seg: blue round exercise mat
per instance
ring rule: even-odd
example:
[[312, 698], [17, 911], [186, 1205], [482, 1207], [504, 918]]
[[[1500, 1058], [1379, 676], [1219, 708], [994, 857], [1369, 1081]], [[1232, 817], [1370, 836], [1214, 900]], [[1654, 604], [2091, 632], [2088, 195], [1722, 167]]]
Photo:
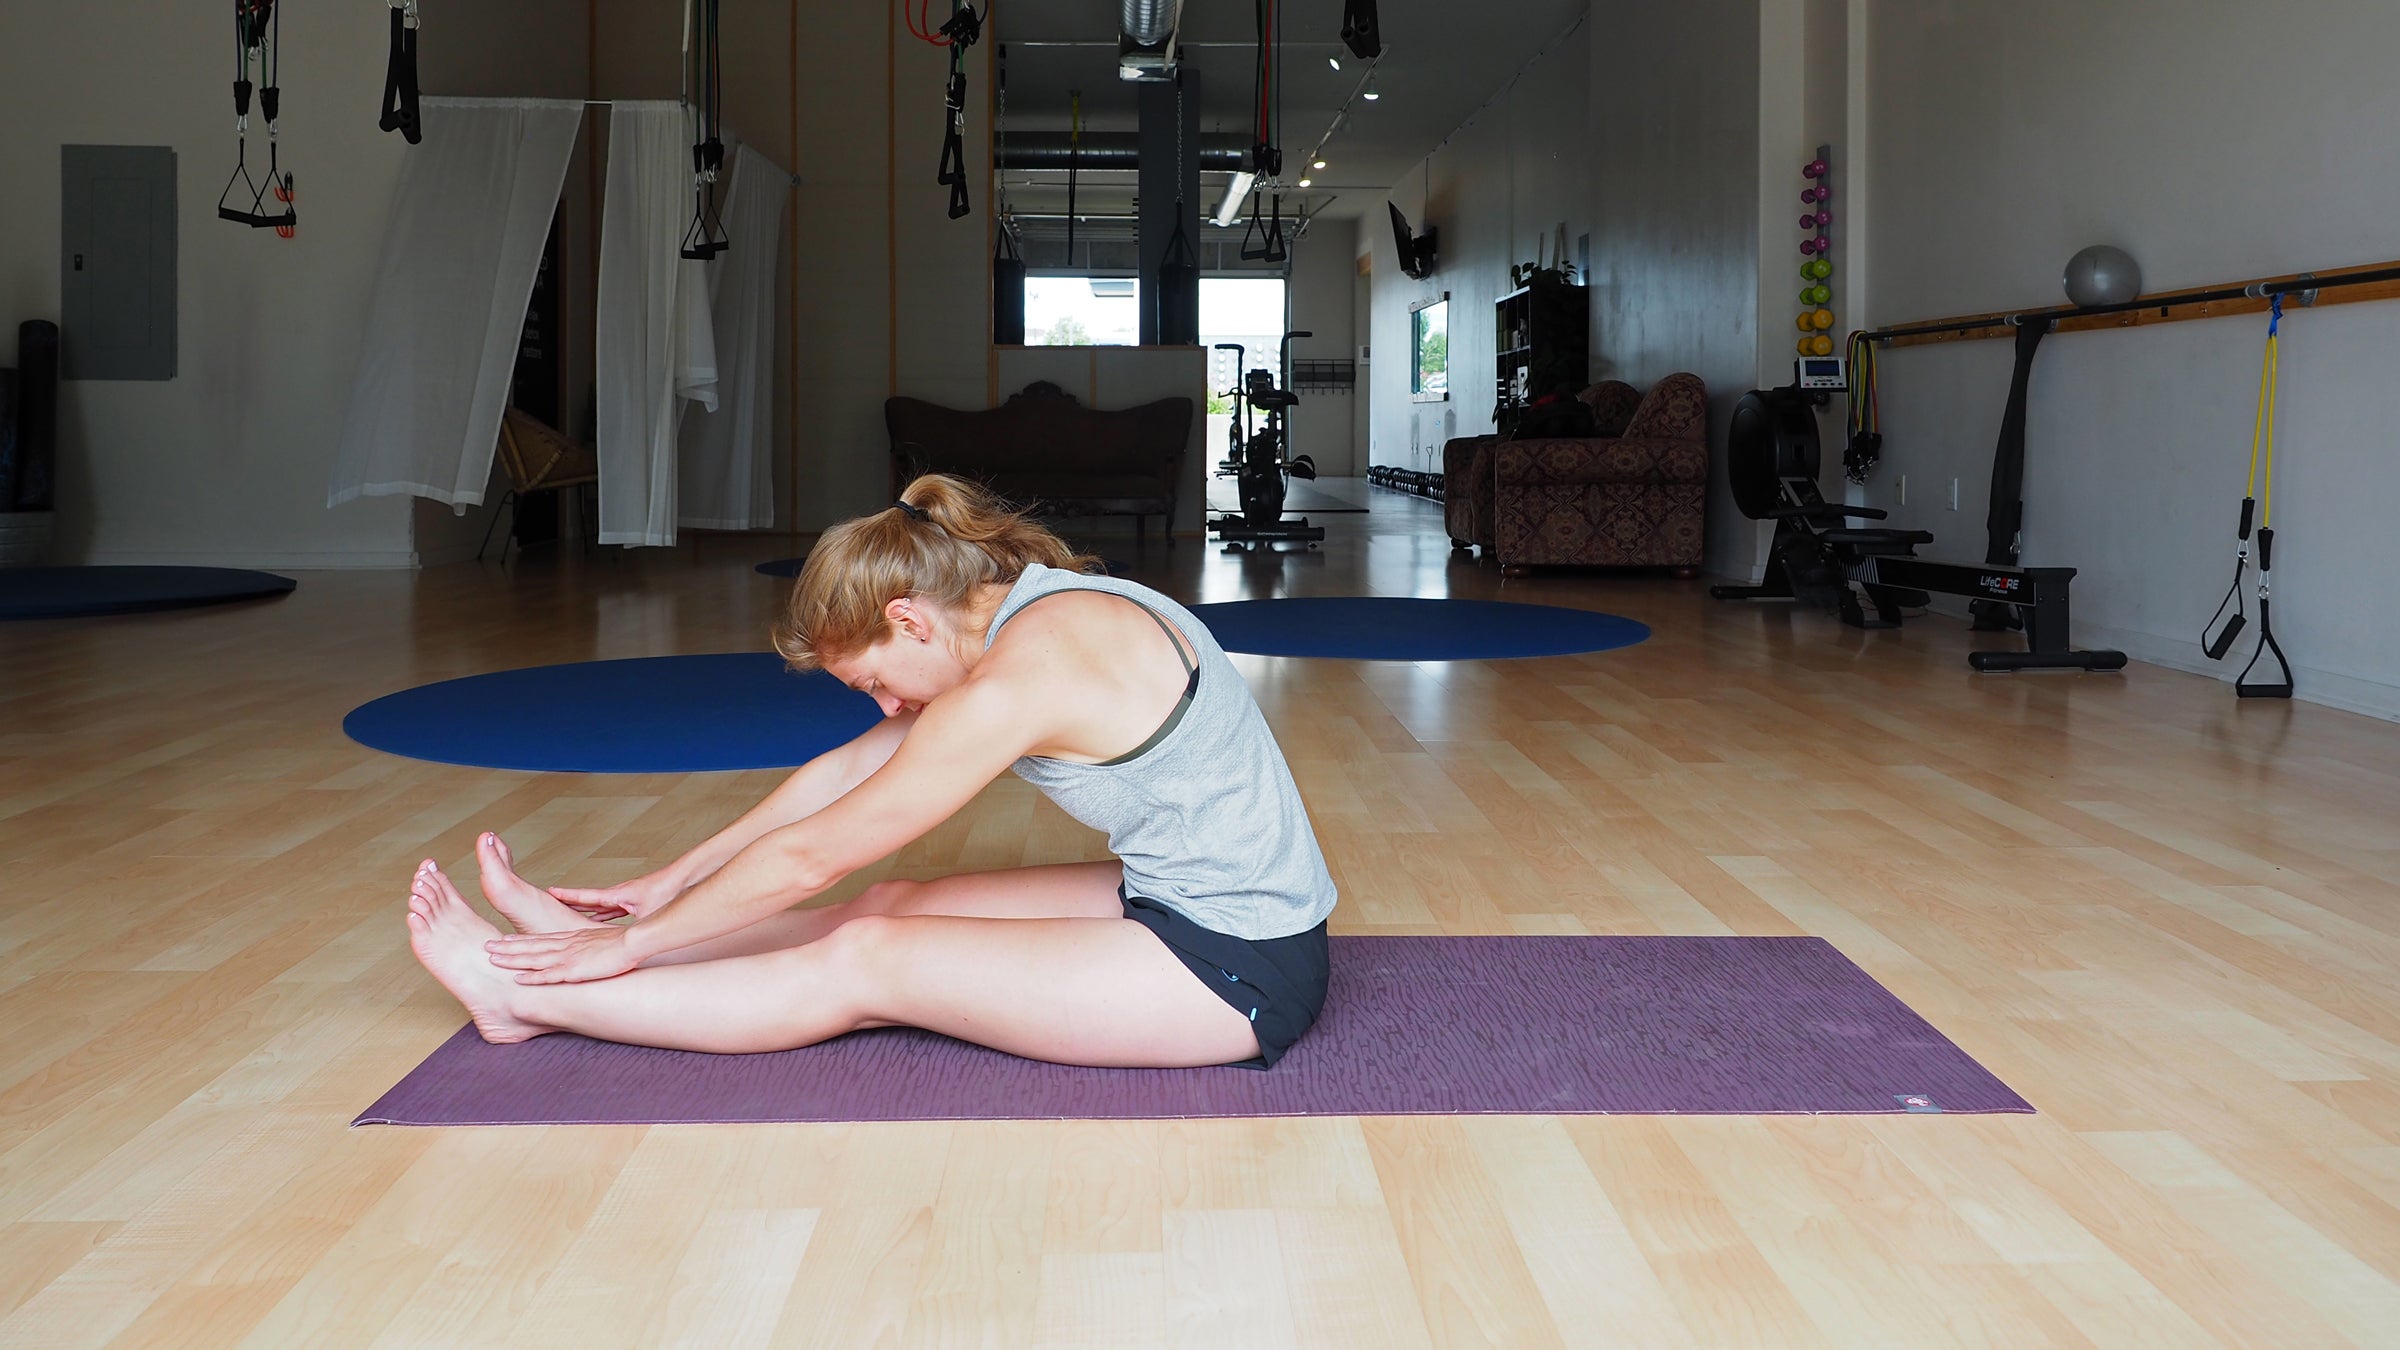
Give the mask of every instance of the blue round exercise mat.
[[1551, 656], [1609, 650], [1641, 642], [1651, 634], [1646, 624], [1614, 615], [1562, 607], [1478, 600], [1368, 597], [1331, 597], [1252, 600], [1191, 606], [1226, 651], [1261, 655], [1403, 661], [1475, 660]]
[[211, 567], [125, 565], [0, 568], [0, 620], [109, 615], [190, 607], [286, 595], [297, 587], [294, 579], [254, 570]]
[[586, 662], [517, 669], [440, 682], [388, 695], [353, 710], [342, 724], [347, 735], [367, 746], [412, 758], [489, 768], [600, 773], [661, 773], [794, 767], [854, 738], [882, 719], [876, 703], [822, 672], [795, 674], [773, 653], [729, 653]]

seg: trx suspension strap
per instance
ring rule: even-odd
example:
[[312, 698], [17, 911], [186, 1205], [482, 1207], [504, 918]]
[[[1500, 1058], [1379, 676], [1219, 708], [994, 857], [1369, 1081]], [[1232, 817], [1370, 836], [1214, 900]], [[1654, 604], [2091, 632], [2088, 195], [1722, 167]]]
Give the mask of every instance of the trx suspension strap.
[[[2272, 546], [2271, 503], [2279, 366], [2279, 330], [2282, 313], [2282, 295], [2272, 297], [2269, 328], [2263, 354], [2257, 410], [2255, 414], [2248, 483], [2237, 529], [2237, 564], [2233, 582], [2210, 624], [2224, 623], [2212, 637], [2204, 630], [2204, 650], [2211, 659], [2222, 659], [2245, 625], [2241, 596], [2255, 505], [2258, 549], [2258, 597], [2260, 632], [2258, 648], [2235, 682], [2238, 697], [2291, 698], [2294, 689], [2291, 669], [2271, 629], [2269, 585]], [[2250, 676], [2262, 657], [2272, 654], [2283, 676], [2278, 683], [2251, 683]]]
[[419, 106], [418, 57], [419, 0], [389, 0], [391, 10], [388, 67], [379, 127], [383, 132], [399, 131], [411, 145], [421, 142]]
[[1883, 438], [1880, 432], [1879, 398], [1876, 382], [1876, 344], [1862, 331], [1853, 331], [1848, 338], [1849, 384], [1847, 399], [1848, 440], [1843, 457], [1846, 476], [1851, 483], [1864, 484], [1879, 461]]
[[[273, 228], [283, 238], [291, 238], [296, 230], [293, 177], [279, 168], [277, 144], [280, 89], [277, 82], [280, 13], [272, 0], [234, 0], [238, 76], [234, 84], [237, 139], [237, 166], [219, 200], [219, 217], [255, 228]], [[246, 142], [252, 93], [255, 88], [268, 135], [270, 168], [264, 185], [252, 180], [246, 166]], [[266, 209], [269, 192], [284, 210], [270, 215]], [[254, 86], [250, 78], [252, 61], [256, 61], [261, 82]], [[246, 201], [238, 189], [248, 191]]]
[[[693, 147], [695, 209], [693, 220], [681, 242], [680, 257], [707, 262], [725, 251], [729, 244], [716, 204], [716, 188], [724, 158], [721, 124], [721, 69], [719, 31], [720, 0], [686, 0], [687, 78], [691, 79], [691, 102], [695, 110], [698, 139]], [[697, 31], [691, 27], [697, 5]]]
[[1254, 142], [1251, 152], [1251, 171], [1254, 176], [1250, 217], [1238, 255], [1242, 260], [1281, 261], [1287, 256], [1283, 246], [1280, 216], [1280, 197], [1276, 196], [1272, 226], [1262, 216], [1262, 209], [1280, 178], [1280, 149], [1275, 145], [1277, 70], [1275, 55], [1276, 14], [1273, 0], [1255, 0], [1257, 47], [1254, 68]]
[[1066, 246], [1067, 264], [1070, 268], [1075, 265], [1074, 252], [1077, 218], [1077, 201], [1081, 119], [1079, 90], [1070, 90], [1071, 118], [1068, 175]]
[[966, 0], [953, 0], [954, 13], [939, 31], [950, 48], [950, 72], [946, 89], [946, 131], [936, 181], [951, 188], [947, 215], [953, 220], [971, 213], [963, 135], [967, 89], [965, 54], [981, 36], [982, 20]]
[[1018, 242], [1014, 214], [1006, 177], [1006, 47], [1003, 43], [995, 49], [996, 111], [994, 130], [999, 168], [997, 179], [996, 239], [993, 260], [993, 342], [1000, 345], [1022, 345], [1024, 341], [1024, 288], [1027, 270]]
[[[2031, 362], [2042, 339], [2049, 332], [2052, 320], [2046, 315], [2021, 316], [2015, 343], [2015, 362], [1993, 466], [1987, 522], [1987, 564], [2016, 565], [2021, 552], [2023, 508], [2022, 496], [2026, 410]], [[1979, 600], [1971, 602], [1972, 629], [1983, 631], [2007, 630], [2021, 626], [2013, 606], [1999, 601]]]

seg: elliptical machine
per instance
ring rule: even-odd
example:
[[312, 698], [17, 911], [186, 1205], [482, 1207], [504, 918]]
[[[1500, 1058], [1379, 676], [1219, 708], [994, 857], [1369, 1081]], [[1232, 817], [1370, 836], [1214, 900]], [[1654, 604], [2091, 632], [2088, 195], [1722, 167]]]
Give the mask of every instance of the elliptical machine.
[[[1219, 465], [1219, 475], [1234, 478], [1241, 511], [1211, 521], [1208, 528], [1227, 544], [1270, 544], [1280, 541], [1297, 541], [1312, 547], [1326, 536], [1325, 528], [1311, 525], [1305, 517], [1285, 521], [1283, 511], [1290, 478], [1313, 479], [1318, 475], [1310, 456], [1289, 454], [1287, 413], [1300, 399], [1287, 387], [1291, 341], [1313, 335], [1305, 330], [1286, 331], [1279, 344], [1279, 366], [1285, 383], [1278, 383], [1278, 375], [1263, 368], [1246, 371], [1235, 389], [1227, 391], [1237, 405], [1231, 455]], [[1252, 408], [1266, 415], [1264, 424], [1253, 432], [1250, 415]], [[1237, 369], [1245, 352], [1239, 344], [1221, 343], [1216, 346], [1237, 352]]]

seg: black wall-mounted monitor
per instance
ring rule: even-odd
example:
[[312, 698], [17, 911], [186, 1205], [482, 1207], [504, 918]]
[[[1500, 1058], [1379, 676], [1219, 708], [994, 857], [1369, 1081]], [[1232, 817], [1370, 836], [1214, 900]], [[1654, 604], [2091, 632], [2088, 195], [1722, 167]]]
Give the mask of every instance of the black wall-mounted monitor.
[[1396, 252], [1403, 273], [1414, 279], [1425, 279], [1433, 270], [1437, 231], [1429, 226], [1421, 237], [1414, 234], [1408, 222], [1397, 206], [1386, 202], [1394, 231]]

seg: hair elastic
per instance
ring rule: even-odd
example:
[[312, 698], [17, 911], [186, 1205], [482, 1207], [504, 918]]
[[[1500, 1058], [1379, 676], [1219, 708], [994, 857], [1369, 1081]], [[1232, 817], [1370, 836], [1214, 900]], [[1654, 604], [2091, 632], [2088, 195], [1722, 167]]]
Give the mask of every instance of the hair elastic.
[[924, 522], [931, 520], [928, 511], [902, 500], [896, 500], [893, 505], [917, 521]]

